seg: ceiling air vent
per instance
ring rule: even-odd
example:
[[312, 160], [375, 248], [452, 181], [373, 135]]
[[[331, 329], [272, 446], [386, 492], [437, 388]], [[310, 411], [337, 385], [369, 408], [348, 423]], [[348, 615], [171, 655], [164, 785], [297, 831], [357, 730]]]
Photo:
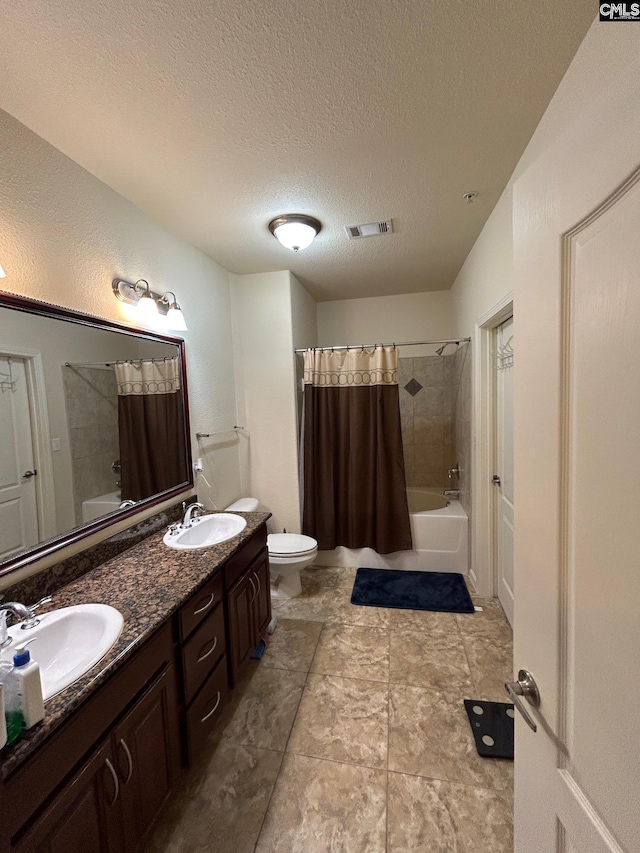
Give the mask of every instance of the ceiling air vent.
[[350, 226], [344, 226], [349, 239], [355, 239], [363, 237], [382, 236], [380, 235], [389, 234], [393, 232], [392, 219], [382, 221]]

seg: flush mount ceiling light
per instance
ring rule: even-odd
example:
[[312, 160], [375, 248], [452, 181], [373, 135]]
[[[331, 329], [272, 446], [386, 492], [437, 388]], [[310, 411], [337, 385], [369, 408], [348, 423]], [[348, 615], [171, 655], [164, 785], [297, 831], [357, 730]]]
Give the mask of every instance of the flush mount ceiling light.
[[277, 217], [270, 222], [268, 227], [271, 232], [282, 245], [296, 252], [309, 246], [321, 229], [321, 223], [313, 217], [297, 214], [288, 214]]
[[187, 331], [187, 326], [174, 292], [170, 291], [164, 294], [160, 294], [151, 290], [149, 283], [142, 278], [133, 284], [117, 278], [112, 281], [112, 288], [116, 297], [124, 303], [136, 306], [136, 312], [140, 320], [146, 322], [152, 322], [160, 318], [164, 319], [167, 328], [178, 331]]

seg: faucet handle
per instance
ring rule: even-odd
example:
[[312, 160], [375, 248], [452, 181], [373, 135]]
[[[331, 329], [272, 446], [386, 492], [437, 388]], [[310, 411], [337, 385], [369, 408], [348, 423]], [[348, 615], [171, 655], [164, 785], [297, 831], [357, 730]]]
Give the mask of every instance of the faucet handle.
[[49, 595], [42, 598], [33, 605], [29, 606], [29, 610], [33, 613], [41, 606], [45, 604], [49, 603], [54, 599]]
[[28, 608], [31, 614], [31, 616], [24, 621], [21, 626], [22, 631], [35, 627], [39, 624], [40, 620], [35, 617], [35, 611], [41, 606], [52, 601], [52, 596], [45, 596], [34, 604]]

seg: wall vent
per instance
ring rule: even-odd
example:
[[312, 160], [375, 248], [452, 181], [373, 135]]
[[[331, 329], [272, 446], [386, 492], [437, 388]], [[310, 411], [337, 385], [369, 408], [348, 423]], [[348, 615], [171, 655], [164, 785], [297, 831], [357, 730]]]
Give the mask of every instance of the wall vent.
[[355, 239], [363, 237], [381, 236], [381, 235], [393, 233], [393, 227], [391, 218], [383, 221], [356, 225], [344, 226], [349, 239]]

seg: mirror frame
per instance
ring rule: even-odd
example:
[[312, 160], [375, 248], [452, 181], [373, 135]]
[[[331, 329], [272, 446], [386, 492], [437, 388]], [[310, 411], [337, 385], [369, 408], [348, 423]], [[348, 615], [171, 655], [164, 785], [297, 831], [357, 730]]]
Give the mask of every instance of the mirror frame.
[[121, 521], [192, 489], [194, 485], [190, 432], [185, 345], [184, 339], [153, 332], [133, 326], [105, 319], [60, 306], [0, 290], [0, 308], [6, 308], [66, 321], [103, 330], [117, 332], [172, 345], [178, 348], [184, 405], [184, 436], [189, 479], [165, 491], [139, 501], [134, 507], [118, 510], [39, 543], [0, 564], [0, 578], [40, 559], [55, 553]]

